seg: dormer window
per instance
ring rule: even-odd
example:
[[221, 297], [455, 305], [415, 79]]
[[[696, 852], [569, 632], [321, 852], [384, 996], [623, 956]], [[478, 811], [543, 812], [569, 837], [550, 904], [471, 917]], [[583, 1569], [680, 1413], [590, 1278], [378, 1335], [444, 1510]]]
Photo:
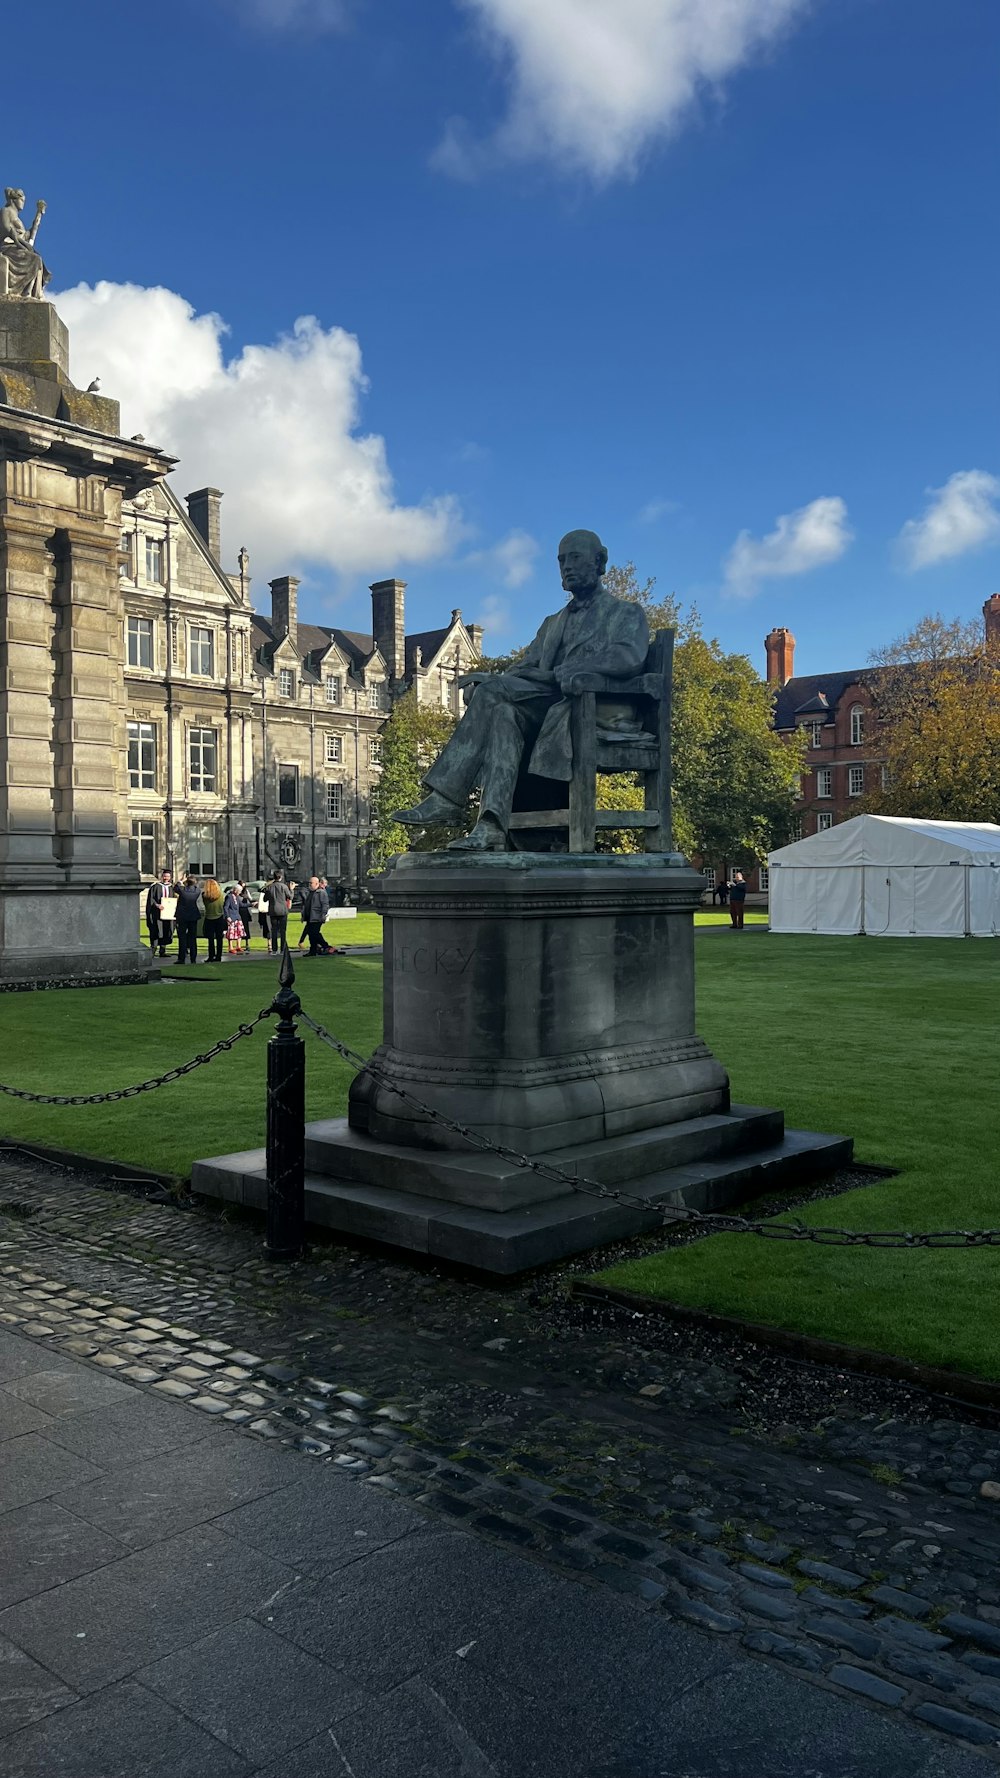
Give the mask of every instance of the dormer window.
[[369, 684], [368, 691], [368, 697], [369, 711], [378, 712], [384, 708], [384, 687], [381, 681]]
[[286, 668], [280, 668], [278, 676], [279, 690], [280, 696], [292, 698], [295, 694], [295, 675], [293, 670]]
[[822, 743], [822, 729], [823, 725], [820, 720], [811, 720], [806, 726], [809, 732], [811, 749], [817, 749], [821, 747]]
[[862, 706], [856, 705], [851, 708], [850, 715], [850, 745], [859, 747], [863, 742], [863, 726], [864, 712]]
[[325, 684], [326, 701], [328, 705], [340, 706], [342, 702], [342, 678], [337, 675], [330, 675], [326, 677]]
[[165, 574], [164, 570], [165, 556], [164, 542], [161, 538], [146, 537], [146, 583], [161, 585], [165, 583]]

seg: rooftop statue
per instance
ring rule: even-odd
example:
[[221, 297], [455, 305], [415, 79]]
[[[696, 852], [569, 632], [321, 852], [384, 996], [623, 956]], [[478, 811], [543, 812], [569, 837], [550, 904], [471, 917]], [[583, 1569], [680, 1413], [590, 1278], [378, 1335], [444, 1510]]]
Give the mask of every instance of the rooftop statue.
[[47, 207], [43, 200], [37, 200], [35, 217], [29, 231], [20, 219], [25, 202], [25, 193], [17, 188], [5, 188], [5, 204], [0, 211], [0, 297], [41, 299], [44, 285], [49, 281], [50, 273], [34, 246], [39, 225]]
[[413, 808], [396, 812], [392, 818], [409, 827], [461, 825], [465, 803], [475, 785], [482, 785], [479, 819], [470, 834], [452, 841], [448, 850], [477, 852], [508, 849], [512, 803], [522, 759], [527, 757], [531, 774], [566, 782], [573, 778], [570, 701], [591, 674], [627, 679], [643, 670], [650, 642], [647, 618], [639, 605], [612, 597], [602, 584], [609, 553], [594, 532], [577, 529], [561, 539], [558, 556], [563, 588], [571, 597], [561, 611], [546, 618], [524, 656], [505, 673], [473, 672], [458, 681], [466, 690], [467, 710], [448, 743], [422, 780], [429, 794]]

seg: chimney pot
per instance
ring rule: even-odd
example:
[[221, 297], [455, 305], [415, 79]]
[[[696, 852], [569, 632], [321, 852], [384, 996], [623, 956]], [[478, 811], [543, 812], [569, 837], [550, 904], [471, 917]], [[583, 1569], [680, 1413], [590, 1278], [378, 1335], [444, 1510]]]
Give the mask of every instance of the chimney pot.
[[215, 561], [221, 563], [221, 525], [220, 510], [222, 495], [220, 490], [208, 486], [187, 495], [186, 502], [190, 520], [202, 538]]

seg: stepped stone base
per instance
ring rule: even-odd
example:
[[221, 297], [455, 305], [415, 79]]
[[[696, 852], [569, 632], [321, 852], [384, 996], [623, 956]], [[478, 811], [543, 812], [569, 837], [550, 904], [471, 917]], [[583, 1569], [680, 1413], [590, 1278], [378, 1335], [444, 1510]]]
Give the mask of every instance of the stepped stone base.
[[[331, 1232], [446, 1261], [488, 1275], [510, 1277], [607, 1243], [655, 1229], [670, 1208], [724, 1209], [760, 1193], [833, 1172], [851, 1161], [852, 1140], [800, 1131], [784, 1132], [781, 1112], [736, 1106], [730, 1112], [553, 1151], [545, 1160], [647, 1201], [649, 1211], [625, 1207], [569, 1190], [492, 1156], [451, 1151], [427, 1152], [379, 1142], [350, 1129], [346, 1120], [325, 1120], [307, 1126], [306, 1221]], [[262, 1149], [196, 1162], [192, 1175], [193, 1190], [258, 1212], [266, 1208], [265, 1154]]]

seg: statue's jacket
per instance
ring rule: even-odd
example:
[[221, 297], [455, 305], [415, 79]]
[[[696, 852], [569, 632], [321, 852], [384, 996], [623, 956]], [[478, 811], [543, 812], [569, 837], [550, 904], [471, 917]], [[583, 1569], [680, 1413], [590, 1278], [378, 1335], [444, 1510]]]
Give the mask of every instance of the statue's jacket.
[[[551, 672], [569, 669], [626, 678], [643, 671], [649, 647], [649, 630], [645, 612], [634, 602], [617, 599], [602, 588], [589, 601], [570, 601], [561, 611], [545, 619], [523, 658], [506, 678], [514, 680], [521, 668], [536, 667]], [[529, 761], [529, 771], [540, 776], [569, 782], [572, 776], [571, 699], [557, 696], [545, 716]], [[522, 683], [537, 695], [539, 687], [528, 680]]]

